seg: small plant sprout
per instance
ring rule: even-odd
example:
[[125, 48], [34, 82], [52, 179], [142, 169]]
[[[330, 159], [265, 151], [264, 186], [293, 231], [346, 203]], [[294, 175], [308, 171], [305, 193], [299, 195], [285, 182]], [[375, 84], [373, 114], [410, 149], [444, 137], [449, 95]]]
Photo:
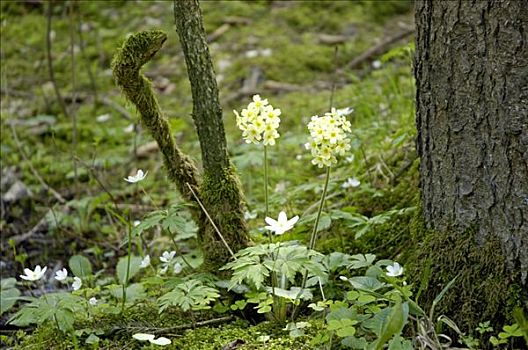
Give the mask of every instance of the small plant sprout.
[[290, 230], [294, 227], [295, 223], [299, 220], [299, 216], [296, 216], [288, 220], [286, 213], [283, 211], [281, 211], [278, 216], [277, 220], [267, 217], [265, 218], [265, 222], [269, 225], [264, 227], [273, 232], [277, 235], [281, 235]]
[[136, 175], [130, 175], [126, 178], [124, 178], [124, 180], [130, 183], [136, 183], [141, 181], [144, 180], [148, 173], [148, 171], [144, 173], [142, 169], [137, 170], [137, 171]]
[[135, 340], [142, 341], [148, 341], [152, 344], [162, 346], [171, 344], [171, 340], [167, 338], [163, 337], [155, 338], [155, 335], [151, 334], [143, 333], [137, 333], [132, 336]]
[[145, 268], [149, 266], [150, 264], [150, 257], [151, 256], [147, 255], [141, 260], [140, 264], [140, 268]]
[[89, 299], [89, 304], [93, 306], [97, 305], [98, 301], [95, 297], [93, 297]]
[[47, 266], [45, 266], [42, 269], [40, 265], [37, 265], [33, 271], [27, 268], [24, 269], [24, 275], [20, 275], [20, 278], [27, 281], [36, 281], [41, 279], [44, 275], [47, 269]]
[[341, 187], [344, 189], [347, 189], [353, 187], [357, 187], [362, 183], [356, 178], [348, 178], [342, 185]]
[[386, 273], [387, 276], [393, 277], [397, 277], [403, 274], [404, 269], [403, 268], [399, 263], [395, 262], [393, 264], [386, 267], [387, 272]]
[[82, 286], [82, 280], [78, 277], [74, 277], [74, 282], [72, 284], [72, 289], [75, 291], [79, 290]]
[[58, 281], [65, 281], [68, 275], [68, 273], [66, 269], [64, 268], [55, 272], [55, 279]]
[[169, 264], [174, 258], [176, 253], [175, 251], [167, 252], [169, 251], [165, 251], [161, 254], [163, 255], [159, 258], [161, 262]]

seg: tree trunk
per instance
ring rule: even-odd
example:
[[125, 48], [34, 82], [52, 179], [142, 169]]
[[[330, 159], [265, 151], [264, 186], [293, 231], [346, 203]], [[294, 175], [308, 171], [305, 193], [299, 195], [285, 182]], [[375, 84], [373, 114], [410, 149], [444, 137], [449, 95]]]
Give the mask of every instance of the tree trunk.
[[[496, 242], [510, 277], [522, 285], [526, 283], [528, 271], [528, 35], [528, 1], [441, 1], [423, 0], [417, 2], [415, 13], [417, 27], [415, 69], [417, 92], [416, 100], [418, 137], [417, 150], [421, 158], [421, 183], [423, 216], [427, 227], [438, 232], [471, 233], [471, 243], [477, 250], [490, 242]], [[484, 280], [488, 278], [482, 270], [475, 270], [479, 279]], [[463, 267], [450, 264], [449, 268], [457, 270]]]
[[[247, 230], [243, 215], [244, 201], [237, 176], [233, 170], [228, 158], [221, 106], [219, 102], [219, 95], [212, 61], [208, 48], [199, 5], [197, 0], [174, 0], [174, 12], [176, 27], [185, 58], [190, 82], [193, 100], [193, 109], [192, 116], [195, 123], [201, 147], [204, 174], [200, 192], [205, 207], [234, 251], [247, 246], [248, 241]], [[211, 226], [207, 225], [203, 231], [201, 239], [206, 252], [206, 264], [213, 268], [218, 267], [229, 258], [226, 249]]]

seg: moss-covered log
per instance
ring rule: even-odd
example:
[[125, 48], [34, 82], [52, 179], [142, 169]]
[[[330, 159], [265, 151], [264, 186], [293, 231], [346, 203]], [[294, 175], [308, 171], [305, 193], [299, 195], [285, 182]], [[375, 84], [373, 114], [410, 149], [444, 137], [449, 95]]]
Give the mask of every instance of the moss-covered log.
[[[185, 58], [193, 99], [193, 117], [201, 146], [204, 176], [200, 192], [204, 205], [213, 219], [220, 229], [231, 248], [235, 251], [246, 246], [248, 241], [247, 229], [243, 215], [244, 205], [244, 200], [237, 176], [229, 161], [218, 90], [212, 61], [208, 48], [199, 5], [197, 0], [175, 0], [174, 5], [174, 11], [176, 26]], [[200, 237], [207, 253], [205, 259], [210, 268], [218, 267], [229, 258], [228, 253], [210, 225], [205, 224]]]

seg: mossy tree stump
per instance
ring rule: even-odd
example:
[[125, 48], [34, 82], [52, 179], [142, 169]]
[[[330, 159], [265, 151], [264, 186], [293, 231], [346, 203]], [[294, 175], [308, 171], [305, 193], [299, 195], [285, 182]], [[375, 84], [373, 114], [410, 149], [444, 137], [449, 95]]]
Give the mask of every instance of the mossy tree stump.
[[[180, 151], [171, 133], [169, 125], [161, 110], [150, 83], [140, 70], [161, 48], [167, 37], [166, 33], [156, 30], [142, 32], [129, 36], [114, 57], [112, 64], [114, 78], [127, 98], [135, 105], [141, 116], [141, 120], [158, 144], [163, 156], [169, 179], [176, 185], [179, 191], [185, 199], [196, 204], [197, 199], [194, 194], [198, 196], [232, 250], [236, 251], [247, 246], [248, 242], [247, 228], [243, 215], [245, 203], [239, 182], [228, 158], [222, 115], [212, 63], [205, 40], [201, 16], [197, 2], [185, 3], [185, 21], [177, 22], [179, 32], [185, 32], [182, 41], [191, 83], [194, 109], [192, 113], [201, 145], [203, 164], [203, 175], [199, 171], [191, 159]], [[192, 213], [199, 226], [199, 238], [204, 254], [205, 268], [210, 271], [215, 271], [230, 259], [230, 254], [204, 213], [196, 205]], [[179, 2], [175, 2], [175, 11]]]

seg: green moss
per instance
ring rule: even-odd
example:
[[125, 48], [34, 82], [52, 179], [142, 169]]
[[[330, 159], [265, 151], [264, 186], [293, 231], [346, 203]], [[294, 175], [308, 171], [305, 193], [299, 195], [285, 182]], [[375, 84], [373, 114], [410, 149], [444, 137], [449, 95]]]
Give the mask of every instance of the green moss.
[[[149, 61], [161, 48], [167, 37], [164, 32], [157, 30], [140, 32], [129, 37], [115, 55], [112, 64], [112, 68], [115, 79], [125, 95], [136, 107], [140, 113], [142, 122], [157, 142], [164, 157], [164, 161], [169, 177], [177, 187], [186, 200], [195, 201], [189, 190], [188, 185], [196, 189], [198, 185], [198, 172], [190, 158], [182, 153], [175, 143], [167, 120], [163, 116], [149, 80], [140, 73], [141, 67]], [[194, 212], [196, 219], [198, 214]]]
[[434, 299], [449, 282], [457, 276], [457, 279], [451, 291], [446, 294], [436, 309], [436, 315], [445, 314], [451, 318], [463, 329], [474, 329], [479, 322], [490, 320], [496, 329], [500, 329], [506, 322], [512, 322], [511, 314], [515, 306], [528, 308], [528, 292], [520, 287], [521, 283], [519, 271], [511, 273], [501, 248], [500, 242], [492, 238], [483, 243], [475, 242], [475, 229], [469, 229], [462, 233], [452, 231], [440, 232], [426, 230], [423, 225], [423, 221], [417, 218], [414, 224], [412, 235], [419, 244], [414, 246], [408, 257], [407, 267], [409, 274], [420, 287], [419, 294], [419, 303], [428, 310]]
[[[141, 332], [153, 333], [170, 338], [173, 343], [163, 349], [176, 349], [195, 350], [220, 349], [232, 342], [236, 341], [243, 346], [237, 348], [242, 349], [309, 349], [305, 338], [290, 338], [287, 333], [277, 326], [269, 322], [264, 322], [252, 327], [247, 321], [239, 320], [209, 327], [198, 327], [194, 329], [180, 330], [171, 327], [191, 324], [189, 317], [182, 312], [173, 309], [159, 316], [156, 304], [146, 303], [127, 310], [124, 315], [108, 315], [97, 317], [89, 322], [85, 321], [76, 323], [77, 335], [67, 334], [58, 334], [52, 323], [48, 323], [41, 325], [32, 333], [17, 338], [18, 345], [13, 349], [24, 349], [29, 347], [36, 350], [62, 350], [79, 348], [84, 349], [116, 349], [120, 348], [133, 349], [151, 348], [144, 343], [132, 339], [132, 334]], [[100, 342], [94, 346], [85, 343], [88, 336], [95, 331], [99, 332]], [[216, 316], [212, 313], [198, 313], [194, 316], [201, 320], [206, 320]], [[269, 340], [265, 342], [259, 341], [258, 336], [269, 336]]]
[[[262, 323], [251, 327], [246, 321], [238, 321], [233, 323], [215, 328], [214, 327], [200, 328], [188, 331], [174, 343], [174, 349], [199, 350], [212, 350], [221, 349], [231, 343], [236, 342], [240, 345], [235, 348], [239, 349], [273, 349], [277, 350], [282, 349], [312, 349], [305, 338], [290, 338], [287, 333], [267, 322]], [[258, 340], [259, 336], [268, 336], [271, 338], [265, 343]]]
[[[231, 165], [230, 169], [226, 169], [220, 174], [204, 174], [202, 184], [200, 188], [201, 198], [205, 207], [222, 234], [232, 252], [236, 252], [248, 245], [247, 227], [243, 215], [245, 203], [238, 177], [234, 175], [234, 171]], [[219, 239], [218, 234], [205, 217], [201, 219], [202, 225], [199, 236], [204, 253], [204, 264], [207, 270], [211, 271], [215, 271], [231, 259], [231, 254], [223, 242]]]

